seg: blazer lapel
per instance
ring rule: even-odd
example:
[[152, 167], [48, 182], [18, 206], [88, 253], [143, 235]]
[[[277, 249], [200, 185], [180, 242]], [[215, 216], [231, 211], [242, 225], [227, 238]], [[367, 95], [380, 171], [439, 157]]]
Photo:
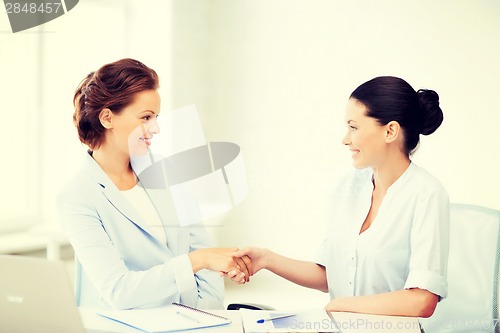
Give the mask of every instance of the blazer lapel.
[[188, 242], [190, 237], [183, 237], [182, 234], [186, 232], [185, 228], [181, 228], [177, 214], [176, 209], [173, 203], [169, 189], [146, 189], [146, 190], [156, 209], [161, 219], [166, 231], [167, 239], [167, 245], [174, 255], [184, 252], [182, 250], [185, 246], [184, 242]]
[[101, 186], [102, 192], [111, 204], [124, 216], [133, 223], [149, 234], [154, 237], [149, 226], [129, 203], [114, 184], [91, 156], [87, 154], [87, 161], [88, 166], [85, 169], [96, 182]]

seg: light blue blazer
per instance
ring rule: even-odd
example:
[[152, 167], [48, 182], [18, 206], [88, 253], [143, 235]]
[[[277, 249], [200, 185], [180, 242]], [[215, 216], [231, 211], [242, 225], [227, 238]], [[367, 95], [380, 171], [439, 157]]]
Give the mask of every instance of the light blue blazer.
[[127, 201], [123, 195], [88, 153], [86, 155], [83, 168], [64, 188], [59, 194], [57, 202], [61, 225], [74, 249], [76, 261], [75, 277], [77, 302], [79, 306], [87, 306], [124, 309], [159, 306], [177, 302], [200, 308], [215, 309], [223, 307], [223, 281], [217, 272], [202, 270], [194, 274], [187, 254], [193, 250], [210, 246], [208, 234], [202, 226], [180, 227], [177, 220], [175, 211], [168, 197], [168, 191], [147, 191], [164, 226], [167, 237], [166, 245], [153, 236], [148, 225]]

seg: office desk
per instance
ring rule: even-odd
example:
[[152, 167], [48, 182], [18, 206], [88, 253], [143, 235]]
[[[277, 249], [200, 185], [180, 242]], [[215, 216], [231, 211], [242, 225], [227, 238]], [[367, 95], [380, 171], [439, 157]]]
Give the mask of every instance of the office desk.
[[[332, 314], [339, 328], [342, 333], [390, 333], [420, 333], [420, 327], [416, 318], [388, 316], [381, 316], [350, 313], [341, 313], [334, 312]], [[93, 308], [80, 308], [81, 315], [85, 328], [90, 329], [116, 333], [136, 333], [139, 331], [134, 329], [102, 317], [96, 314], [97, 309]], [[192, 332], [203, 333], [244, 333], [240, 311], [212, 310], [210, 312], [224, 316], [233, 320], [230, 325], [195, 330]]]

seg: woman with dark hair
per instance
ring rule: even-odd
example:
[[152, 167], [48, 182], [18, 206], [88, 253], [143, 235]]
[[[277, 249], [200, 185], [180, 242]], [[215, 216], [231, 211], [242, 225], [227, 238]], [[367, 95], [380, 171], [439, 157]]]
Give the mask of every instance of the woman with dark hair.
[[240, 284], [248, 280], [248, 257], [239, 258], [233, 257], [238, 248], [209, 248], [208, 236], [202, 227], [182, 227], [177, 223], [176, 214], [167, 196], [153, 195], [143, 187], [131, 166], [130, 155], [145, 155], [153, 137], [160, 130], [156, 121], [160, 111], [159, 81], [156, 72], [138, 61], [131, 59], [123, 59], [103, 66], [95, 72], [90, 73], [79, 85], [73, 98], [75, 110], [73, 117], [80, 141], [88, 147], [83, 167], [58, 196], [58, 208], [62, 225], [75, 251], [76, 263], [76, 293], [78, 306], [108, 307], [122, 309], [158, 306], [178, 302], [201, 308], [223, 308], [223, 284], [221, 271]]
[[446, 269], [447, 265], [449, 236], [449, 201], [447, 193], [439, 181], [422, 168], [414, 164], [410, 157], [417, 147], [420, 134], [430, 135], [442, 124], [443, 116], [436, 91], [422, 89], [416, 91], [404, 80], [394, 77], [377, 77], [359, 86], [351, 95], [348, 101], [345, 116], [347, 132], [342, 142], [351, 152], [355, 170], [341, 181], [334, 189], [331, 201], [331, 219], [316, 262], [301, 261], [288, 258], [266, 249], [249, 247], [239, 251], [238, 255], [251, 257], [252, 263], [251, 275], [265, 268], [297, 284], [330, 293], [331, 300], [326, 306], [326, 310], [392, 315], [427, 317], [432, 315], [438, 302], [447, 295]]

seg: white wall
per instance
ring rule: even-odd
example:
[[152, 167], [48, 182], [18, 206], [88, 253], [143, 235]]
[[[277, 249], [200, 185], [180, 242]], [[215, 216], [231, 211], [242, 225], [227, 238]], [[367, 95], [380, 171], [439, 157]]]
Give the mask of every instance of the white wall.
[[[440, 94], [445, 121], [435, 134], [424, 138], [414, 160], [437, 176], [449, 190], [451, 201], [472, 203], [500, 209], [498, 190], [500, 183], [499, 131], [500, 119], [496, 97], [500, 88], [500, 3], [495, 0], [418, 0], [337, 1], [321, 0], [189, 0], [161, 1], [83, 0], [68, 14], [29, 32], [10, 34], [6, 15], [1, 13], [0, 55], [1, 77], [0, 108], [3, 113], [3, 129], [0, 133], [3, 154], [1, 168], [5, 186], [1, 186], [2, 208], [12, 205], [17, 194], [23, 193], [17, 180], [25, 181], [26, 177], [38, 177], [35, 202], [45, 220], [54, 221], [55, 213], [53, 202], [56, 191], [75, 167], [84, 148], [79, 144], [71, 120], [73, 90], [85, 74], [107, 62], [126, 57], [136, 57], [160, 73], [163, 110], [196, 103], [208, 138], [213, 141], [231, 141], [241, 145], [248, 175], [249, 195], [241, 205], [218, 219], [220, 226], [212, 229], [220, 245], [243, 246], [248, 244], [269, 247], [288, 255], [305, 259], [313, 259], [317, 242], [322, 239], [327, 195], [334, 178], [350, 168], [350, 156], [340, 142], [344, 133], [343, 114], [347, 97], [357, 85], [377, 75], [394, 75], [404, 77], [416, 88], [432, 88]], [[14, 161], [27, 153], [13, 138], [29, 137], [33, 131], [40, 135], [38, 140], [28, 140], [28, 149], [44, 157], [39, 164], [17, 169]], [[256, 281], [267, 279], [285, 289], [286, 283], [264, 274]], [[34, 84], [40, 74], [42, 96], [37, 95], [40, 88]], [[39, 109], [32, 99], [42, 98]], [[31, 53], [40, 46], [41, 55]], [[316, 301], [316, 293], [306, 295]]]
[[[0, 209], [0, 231], [9, 231], [21, 227], [25, 227], [33, 222], [31, 218], [36, 215], [39, 208], [38, 201], [40, 185], [38, 181], [36, 168], [21, 167], [25, 165], [33, 165], [37, 159], [37, 122], [39, 114], [35, 113], [39, 97], [38, 86], [39, 68], [37, 40], [32, 35], [24, 34], [12, 39], [12, 35], [0, 34], [0, 103], [0, 107], [3, 117], [3, 125], [0, 131], [0, 173], [2, 177]], [[19, 144], [20, 140], [32, 143], [29, 151], [23, 144]], [[0, 30], [8, 28], [8, 22], [1, 21]], [[33, 56], [29, 58], [19, 56], [25, 52]], [[29, 72], [29, 76], [24, 74]]]

